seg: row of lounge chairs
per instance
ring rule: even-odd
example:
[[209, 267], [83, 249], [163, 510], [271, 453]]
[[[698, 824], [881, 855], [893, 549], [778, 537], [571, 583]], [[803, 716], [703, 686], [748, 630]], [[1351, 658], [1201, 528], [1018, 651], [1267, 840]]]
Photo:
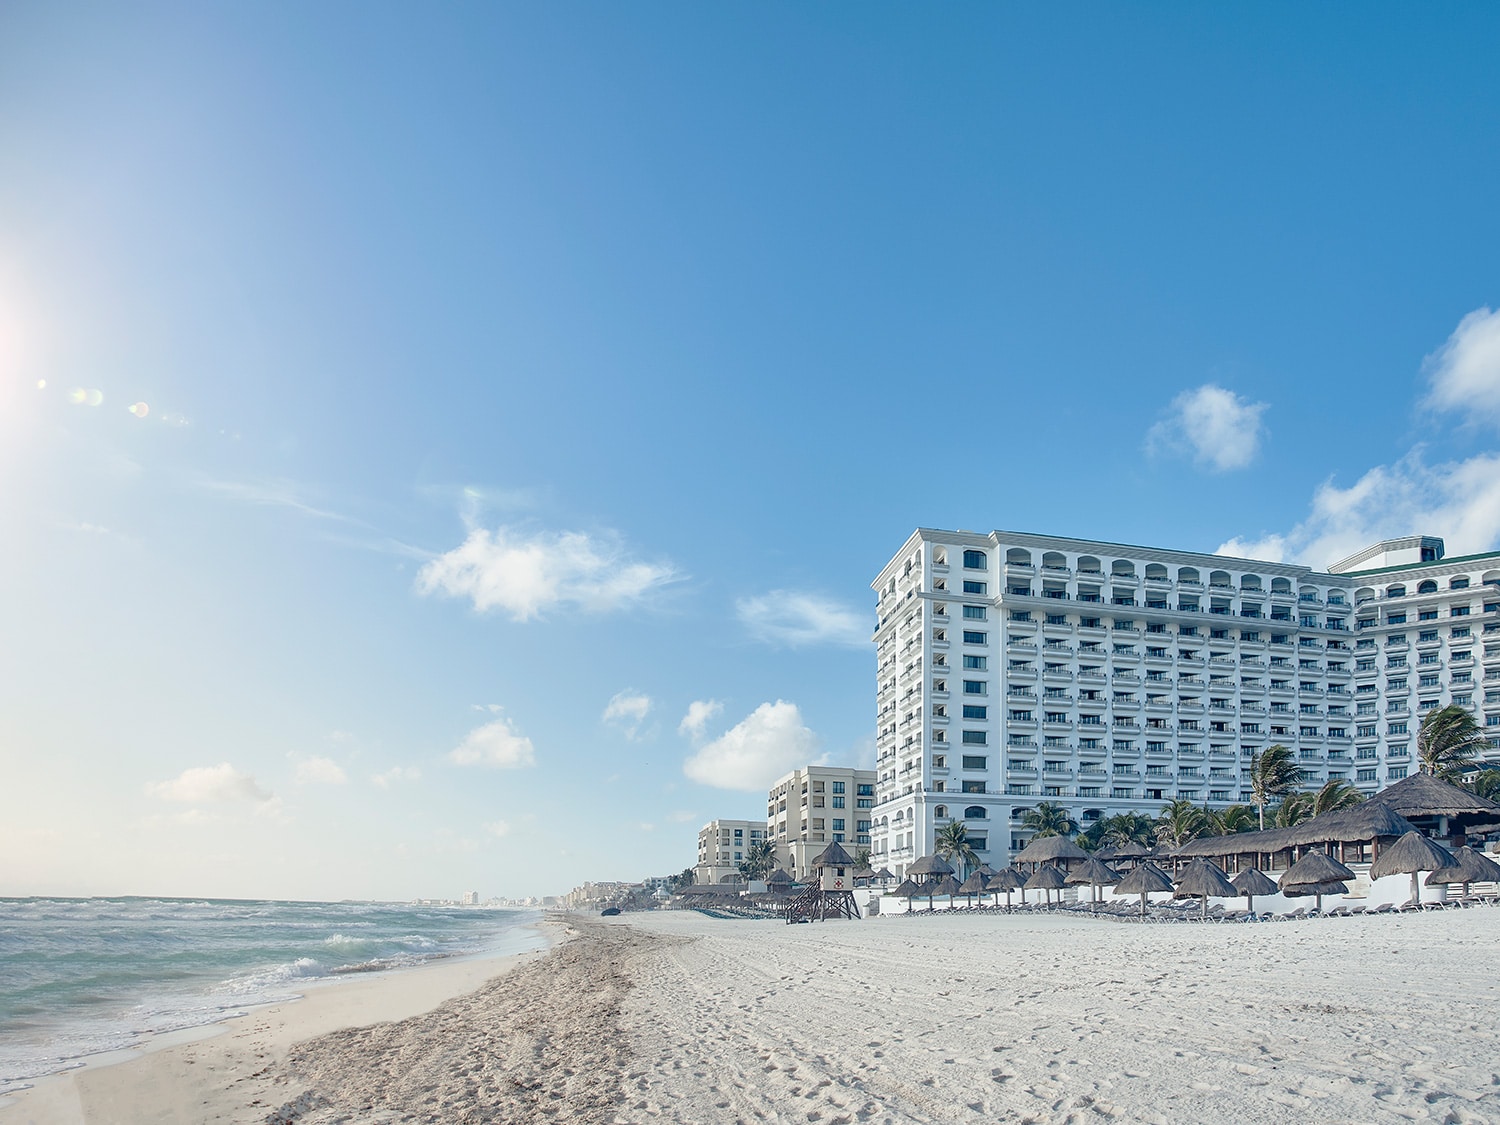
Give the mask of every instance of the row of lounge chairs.
[[1149, 904], [1143, 917], [1139, 904], [1122, 899], [1095, 904], [1090, 902], [1016, 903], [1008, 907], [1004, 904], [958, 905], [928, 909], [916, 904], [904, 914], [908, 917], [927, 917], [957, 914], [1032, 913], [1042, 914], [1063, 912], [1088, 915], [1124, 921], [1167, 922], [1247, 922], [1292, 921], [1311, 918], [1340, 918], [1368, 914], [1411, 913], [1496, 905], [1500, 903], [1500, 895], [1487, 894], [1440, 902], [1409, 903], [1402, 905], [1387, 903], [1372, 907], [1359, 904], [1342, 904], [1320, 912], [1313, 905], [1280, 912], [1226, 909], [1221, 903], [1210, 906], [1205, 917], [1200, 902], [1191, 899]]

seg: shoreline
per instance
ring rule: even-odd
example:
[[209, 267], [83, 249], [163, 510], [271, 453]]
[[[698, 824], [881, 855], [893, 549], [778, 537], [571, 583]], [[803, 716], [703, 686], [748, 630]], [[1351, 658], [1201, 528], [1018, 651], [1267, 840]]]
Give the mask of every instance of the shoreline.
[[[279, 1057], [296, 1043], [348, 1027], [408, 1019], [476, 989], [521, 965], [545, 956], [567, 938], [565, 925], [552, 915], [528, 924], [542, 938], [540, 947], [516, 953], [481, 951], [436, 959], [414, 966], [364, 973], [341, 974], [305, 981], [292, 998], [246, 1006], [243, 1013], [192, 1027], [152, 1034], [134, 1046], [82, 1056], [64, 1070], [27, 1080], [27, 1086], [0, 1094], [0, 1125], [90, 1125], [97, 1120], [128, 1121], [136, 1118], [88, 1111], [91, 1104], [122, 1097], [146, 1104], [161, 1091], [152, 1088], [174, 1077], [194, 1087], [213, 1087], [203, 1080], [219, 1072], [234, 1082], [235, 1056], [248, 1051], [256, 1056]], [[196, 1117], [143, 1116], [139, 1120], [204, 1120]]]

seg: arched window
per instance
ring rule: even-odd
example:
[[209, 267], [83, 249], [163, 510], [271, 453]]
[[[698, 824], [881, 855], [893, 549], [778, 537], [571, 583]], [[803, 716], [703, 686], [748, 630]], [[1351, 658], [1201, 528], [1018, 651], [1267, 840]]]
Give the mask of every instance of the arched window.
[[1007, 564], [1022, 566], [1031, 566], [1031, 556], [1029, 551], [1021, 548], [1012, 548], [1007, 551], [1006, 560]]
[[1042, 566], [1045, 569], [1062, 570], [1067, 570], [1067, 565], [1066, 556], [1058, 552], [1045, 552], [1042, 557]]
[[1210, 586], [1217, 587], [1227, 587], [1231, 585], [1229, 572], [1221, 570], [1215, 570], [1210, 573], [1209, 582]]
[[1389, 598], [1397, 598], [1406, 596], [1406, 586], [1397, 584], [1386, 587], [1385, 596]]
[[1200, 583], [1200, 573], [1196, 568], [1190, 567], [1180, 567], [1178, 573], [1178, 581], [1183, 582]]
[[1080, 574], [1097, 574], [1101, 573], [1101, 565], [1100, 561], [1097, 557], [1089, 555], [1079, 556], [1078, 563], [1078, 570]]
[[1262, 591], [1262, 582], [1260, 577], [1255, 575], [1243, 575], [1241, 581], [1241, 589], [1247, 591]]
[[1165, 565], [1153, 563], [1145, 567], [1144, 575], [1147, 581], [1165, 581], [1168, 577], [1167, 571]]
[[970, 806], [964, 809], [964, 819], [984, 819], [988, 816], [986, 810], [981, 806]]
[[1111, 572], [1113, 576], [1122, 577], [1133, 577], [1135, 574], [1134, 564], [1128, 560], [1115, 560], [1112, 565]]
[[1356, 605], [1361, 605], [1367, 602], [1374, 600], [1376, 596], [1376, 591], [1372, 588], [1362, 587], [1356, 590], [1355, 599]]
[[1277, 577], [1272, 580], [1271, 589], [1272, 593], [1291, 593], [1291, 585], [1289, 579], [1282, 577]]
[[1437, 583], [1432, 580], [1425, 580], [1418, 585], [1417, 591], [1418, 595], [1425, 594], [1437, 593]]
[[948, 814], [947, 806], [943, 805], [936, 805], [934, 811], [934, 816], [937, 818], [946, 818]]

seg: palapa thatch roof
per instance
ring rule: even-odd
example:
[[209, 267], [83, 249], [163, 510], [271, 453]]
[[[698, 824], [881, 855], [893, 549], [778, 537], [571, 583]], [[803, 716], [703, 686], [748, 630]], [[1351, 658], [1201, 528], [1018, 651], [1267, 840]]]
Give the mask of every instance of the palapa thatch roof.
[[1500, 804], [1426, 773], [1418, 772], [1395, 783], [1371, 797], [1367, 803], [1385, 805], [1408, 819], [1415, 816], [1455, 816], [1476, 815], [1493, 817], [1500, 813]]
[[813, 858], [809, 865], [813, 867], [838, 866], [852, 867], [854, 860], [840, 843], [834, 842]]
[[873, 869], [868, 866], [865, 866], [854, 870], [851, 874], [851, 878], [871, 880], [876, 877]]
[[888, 867], [883, 866], [880, 870], [876, 872], [875, 878], [887, 880], [895, 878], [894, 873], [890, 871]]
[[1320, 884], [1335, 883], [1340, 884], [1355, 877], [1355, 873], [1345, 865], [1321, 852], [1313, 851], [1303, 856], [1280, 878], [1280, 889], [1285, 894], [1292, 894], [1294, 888]]
[[1456, 861], [1451, 852], [1412, 829], [1394, 843], [1383, 848], [1370, 868], [1370, 879], [1375, 880], [1388, 875], [1441, 870], [1455, 865]]
[[1172, 880], [1161, 868], [1148, 861], [1142, 863], [1124, 877], [1114, 890], [1117, 895], [1169, 891], [1173, 890]]
[[1413, 825], [1389, 806], [1378, 804], [1371, 800], [1349, 809], [1326, 813], [1309, 819], [1295, 826], [1196, 839], [1177, 847], [1172, 854], [1179, 857], [1218, 857], [1243, 854], [1272, 854], [1295, 847], [1336, 842], [1344, 843], [1369, 841], [1381, 838], [1398, 837], [1414, 829]]
[[788, 886], [794, 883], [793, 879], [785, 870], [777, 868], [768, 878], [766, 883], [770, 886]]
[[918, 858], [907, 870], [908, 876], [937, 876], [953, 874], [954, 868], [947, 861], [936, 855], [931, 855]]
[[1049, 863], [1062, 859], [1086, 859], [1089, 855], [1065, 836], [1056, 835], [1034, 838], [1016, 857], [1017, 863]]
[[951, 875], [945, 875], [934, 886], [928, 885], [927, 894], [932, 895], [951, 896], [962, 893], [960, 883]]
[[1500, 865], [1475, 849], [1465, 846], [1453, 851], [1455, 862], [1452, 866], [1433, 872], [1425, 881], [1427, 885], [1464, 884], [1476, 882], [1500, 881]]
[[1237, 875], [1231, 881], [1232, 886], [1238, 891], [1238, 897], [1250, 897], [1270, 895], [1279, 892], [1278, 884], [1256, 868], [1248, 868]]
[[1095, 852], [1095, 857], [1104, 860], [1127, 858], [1139, 858], [1149, 854], [1148, 849], [1135, 841], [1127, 841], [1119, 845], [1100, 849]]
[[899, 884], [892, 893], [898, 896], [906, 897], [910, 899], [918, 896], [923, 893], [923, 887], [910, 879], [906, 879]]
[[1083, 863], [1076, 866], [1066, 877], [1065, 882], [1070, 885], [1111, 886], [1119, 882], [1121, 875], [1095, 857], [1091, 857]]
[[986, 888], [992, 892], [1009, 892], [1019, 890], [1023, 887], [1026, 881], [1026, 876], [1021, 872], [1013, 867], [1006, 867], [987, 879]]
[[960, 891], [965, 894], [981, 894], [985, 892], [986, 877], [977, 870], [967, 878], [960, 886]]
[[1035, 873], [1025, 880], [1024, 889], [1031, 890], [1062, 890], [1065, 885], [1065, 877], [1062, 871], [1056, 867], [1049, 864], [1045, 864], [1037, 868]]
[[1349, 891], [1347, 885], [1344, 881], [1336, 880], [1329, 880], [1313, 883], [1302, 884], [1282, 888], [1281, 893], [1288, 898], [1319, 896], [1333, 894], [1345, 894]]
[[1193, 861], [1179, 878], [1173, 897], [1239, 897], [1235, 889], [1221, 869], [1206, 859], [1198, 858]]
[[981, 863], [975, 870], [976, 873], [988, 878], [996, 873], [995, 869], [986, 863]]

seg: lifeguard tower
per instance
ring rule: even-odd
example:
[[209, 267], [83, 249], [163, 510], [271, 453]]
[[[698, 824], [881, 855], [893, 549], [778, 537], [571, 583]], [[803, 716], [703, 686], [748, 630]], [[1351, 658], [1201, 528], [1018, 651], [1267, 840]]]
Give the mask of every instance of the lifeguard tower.
[[834, 843], [811, 860], [813, 875], [808, 885], [789, 902], [786, 909], [787, 924], [840, 917], [856, 921], [862, 916], [854, 895], [854, 860], [840, 844]]

